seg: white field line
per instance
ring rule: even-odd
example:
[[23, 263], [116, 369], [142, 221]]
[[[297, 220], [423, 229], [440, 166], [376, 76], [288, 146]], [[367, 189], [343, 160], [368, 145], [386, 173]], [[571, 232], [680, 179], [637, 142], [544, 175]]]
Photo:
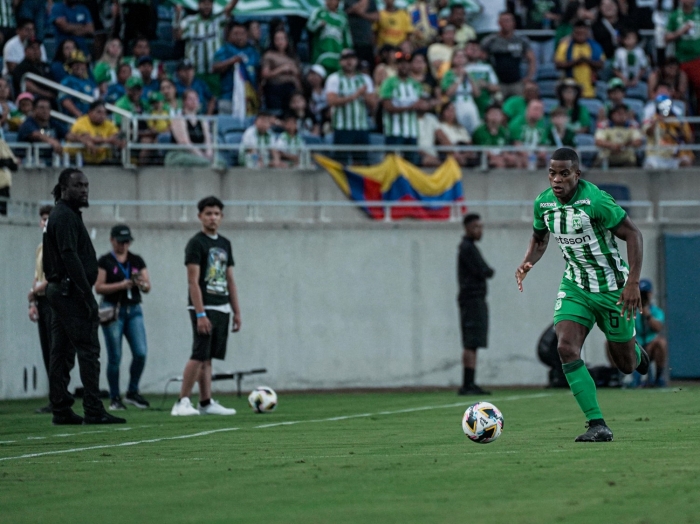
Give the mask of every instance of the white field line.
[[[164, 437], [137, 441], [91, 446], [61, 450], [33, 453], [10, 457], [0, 457], [0, 462], [14, 460], [26, 459], [52, 455], [131, 446], [144, 444], [206, 436], [217, 433], [235, 431], [241, 429], [237, 427], [231, 427], [206, 431], [192, 434], [169, 437]], [[319, 419], [291, 421], [254, 426], [254, 429], [259, 429], [305, 423], [311, 423], [328, 422], [375, 416], [401, 414], [422, 411], [453, 408], [474, 404], [473, 400], [442, 405], [426, 406], [390, 411], [383, 411], [375, 413], [367, 413]], [[554, 393], [538, 393], [527, 395], [515, 395], [507, 397], [490, 399], [494, 402], [498, 402], [541, 398], [550, 396]]]

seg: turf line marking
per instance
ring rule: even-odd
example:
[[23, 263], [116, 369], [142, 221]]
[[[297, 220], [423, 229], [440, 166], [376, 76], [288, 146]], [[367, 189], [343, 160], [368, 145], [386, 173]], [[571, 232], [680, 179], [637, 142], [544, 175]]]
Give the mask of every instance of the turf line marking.
[[[130, 446], [142, 444], [206, 436], [217, 433], [235, 431], [241, 429], [231, 427], [205, 431], [193, 434], [170, 437], [166, 437], [113, 444], [109, 444], [35, 453], [0, 458], [0, 462], [11, 460], [25, 459], [53, 455]], [[258, 429], [306, 423], [313, 423], [337, 421], [373, 416], [398, 414], [429, 410], [453, 408], [473, 404], [473, 400], [441, 405], [426, 406], [392, 411], [386, 411], [374, 413], [367, 413], [319, 419], [291, 421], [254, 426], [253, 429]], [[539, 393], [528, 395], [515, 395], [508, 397], [489, 399], [497, 402], [548, 397], [554, 393]]]
[[[364, 418], [372, 416], [399, 414], [438, 409], [446, 409], [470, 405], [474, 403], [473, 400], [441, 405], [426, 406], [390, 411], [383, 411], [375, 413], [366, 413], [320, 419], [293, 421], [266, 424], [254, 426], [254, 429], [260, 429], [304, 423], [314, 423], [336, 421], [346, 420], [358, 418]], [[541, 398], [551, 396], [553, 393], [539, 393], [530, 395], [516, 395], [508, 397], [490, 399], [496, 402]]]
[[193, 434], [183, 435], [171, 437], [165, 437], [136, 441], [127, 442], [116, 444], [111, 444], [92, 446], [45, 452], [35, 453], [11, 457], [6, 457], [0, 458], [0, 462], [4, 461], [39, 457], [43, 456], [78, 452], [103, 449], [132, 446], [147, 443], [155, 443], [163, 441], [185, 439], [203, 436], [223, 432], [228, 432], [237, 430], [240, 428], [221, 428], [219, 429], [206, 431]]

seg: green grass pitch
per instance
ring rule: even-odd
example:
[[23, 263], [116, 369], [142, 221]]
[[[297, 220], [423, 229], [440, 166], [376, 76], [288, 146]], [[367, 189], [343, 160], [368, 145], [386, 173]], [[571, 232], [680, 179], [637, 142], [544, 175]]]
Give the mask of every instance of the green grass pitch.
[[575, 444], [572, 439], [584, 430], [582, 415], [568, 391], [532, 390], [498, 391], [489, 399], [504, 413], [504, 433], [496, 442], [485, 445], [471, 443], [461, 431], [461, 417], [467, 405], [477, 400], [455, 396], [453, 392], [282, 394], [277, 412], [263, 415], [252, 414], [243, 398], [221, 397], [222, 404], [239, 409], [236, 417], [171, 417], [168, 411], [128, 409], [126, 426], [51, 427], [49, 416], [32, 414], [41, 401], [0, 402], [0, 522], [9, 524], [32, 523], [410, 523], [696, 523], [700, 521], [700, 387], [685, 387], [668, 390], [599, 390], [602, 409], [616, 437], [613, 443]]

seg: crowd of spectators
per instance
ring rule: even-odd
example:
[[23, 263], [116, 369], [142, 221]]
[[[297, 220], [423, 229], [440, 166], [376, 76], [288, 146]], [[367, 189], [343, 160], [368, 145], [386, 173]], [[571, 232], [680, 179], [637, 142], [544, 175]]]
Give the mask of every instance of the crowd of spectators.
[[[215, 12], [213, 0], [199, 0], [197, 12], [165, 3], [159, 15], [157, 3], [141, 0], [65, 0], [61, 3], [30, 0], [1, 0], [0, 40], [4, 41], [0, 101], [0, 126], [20, 141], [43, 142], [49, 146], [41, 158], [76, 152], [60, 145], [65, 142], [81, 143], [85, 163], [116, 162], [126, 129], [121, 113], [107, 110], [113, 106], [141, 117], [130, 129], [131, 140], [142, 144], [171, 143], [178, 146], [163, 155], [154, 149], [136, 149], [132, 162], [195, 166], [237, 164], [252, 166], [291, 167], [299, 164], [304, 144], [413, 146], [403, 156], [417, 165], [435, 166], [451, 155], [464, 167], [486, 162], [491, 167], [535, 168], [547, 162], [546, 147], [597, 145], [599, 161], [614, 165], [691, 166], [695, 156], [682, 146], [695, 142], [692, 126], [677, 119], [696, 113], [700, 84], [700, 11], [693, 0], [678, 0], [677, 6], [621, 0], [502, 0], [495, 33], [478, 31], [471, 24], [486, 8], [477, 0], [383, 0], [325, 0], [300, 26], [298, 17], [235, 17], [236, 0]], [[366, 165], [371, 156], [358, 146], [351, 151], [334, 153], [339, 162]], [[154, 48], [166, 12], [172, 39], [167, 57]], [[210, 115], [238, 120], [238, 128], [214, 135]], [[216, 140], [239, 145], [237, 153], [226, 158], [214, 154]], [[463, 145], [490, 146], [487, 158], [458, 150]], [[28, 72], [72, 89], [65, 93], [27, 76]], [[656, 37], [640, 37], [639, 29], [656, 27]], [[62, 121], [49, 115], [52, 108], [68, 117]], [[76, 92], [90, 96], [94, 103], [77, 96]]]

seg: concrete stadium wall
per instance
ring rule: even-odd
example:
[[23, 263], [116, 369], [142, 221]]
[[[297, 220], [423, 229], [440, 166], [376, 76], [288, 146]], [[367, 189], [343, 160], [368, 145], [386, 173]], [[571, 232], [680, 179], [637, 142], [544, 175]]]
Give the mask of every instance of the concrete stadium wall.
[[[228, 358], [214, 367], [219, 372], [266, 366], [269, 374], [245, 381], [248, 388], [262, 382], [278, 389], [457, 385], [461, 379], [455, 264], [461, 229], [458, 224], [422, 224], [380, 225], [365, 223], [360, 225], [328, 226], [227, 224], [221, 231], [233, 241], [244, 329], [230, 338]], [[536, 358], [535, 346], [543, 329], [550, 323], [556, 291], [564, 264], [554, 245], [526, 281], [524, 294], [517, 293], [513, 274], [524, 253], [531, 229], [524, 224], [487, 227], [481, 248], [487, 261], [497, 270], [489, 289], [491, 321], [489, 349], [481, 353], [477, 379], [485, 385], [544, 385], [547, 369]], [[197, 229], [195, 224], [134, 225], [134, 251], [144, 256], [153, 278], [153, 291], [143, 301], [150, 352], [142, 384], [144, 392], [161, 393], [167, 379], [179, 375], [189, 354], [191, 332], [185, 308], [186, 292], [183, 252], [186, 241]], [[27, 319], [25, 298], [32, 278], [35, 248], [41, 237], [35, 224], [5, 223], [0, 226], [0, 399], [45, 395], [47, 391], [35, 326]], [[658, 277], [658, 227], [644, 227], [645, 243], [644, 276]], [[586, 359], [594, 364], [604, 362], [602, 335], [595, 329], [585, 346]], [[93, 228], [98, 255], [109, 250], [107, 226]], [[125, 346], [121, 382], [126, 385], [130, 357]], [[38, 388], [31, 387], [31, 367], [38, 367]], [[24, 392], [23, 371], [29, 369], [29, 390]], [[233, 382], [217, 383], [219, 390], [233, 390]], [[101, 381], [106, 386], [103, 348]]]

